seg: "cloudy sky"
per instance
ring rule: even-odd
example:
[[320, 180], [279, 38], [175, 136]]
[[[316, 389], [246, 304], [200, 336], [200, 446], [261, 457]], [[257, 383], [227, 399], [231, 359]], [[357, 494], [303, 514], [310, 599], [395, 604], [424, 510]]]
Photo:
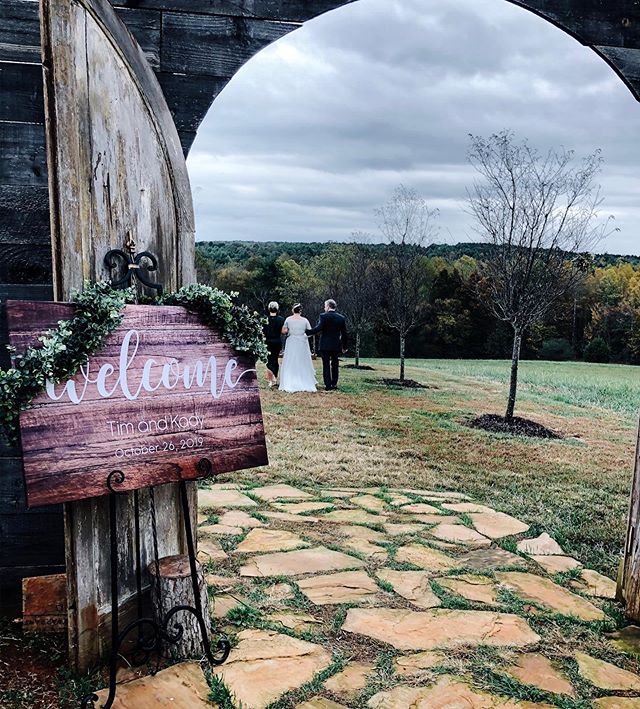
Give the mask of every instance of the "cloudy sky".
[[346, 241], [353, 231], [377, 232], [374, 209], [387, 200], [398, 183], [413, 187], [440, 211], [440, 242], [477, 240], [464, 209], [465, 189], [474, 176], [465, 159], [469, 133], [484, 135], [509, 128], [541, 149], [563, 146], [581, 155], [601, 147], [606, 162], [600, 178], [605, 199], [600, 213], [614, 215], [619, 232], [612, 235], [600, 251], [640, 254], [640, 106], [602, 59], [550, 24], [503, 0], [362, 0], [312, 20], [258, 54], [240, 70], [214, 103], [201, 127], [188, 160], [195, 201], [198, 240]]

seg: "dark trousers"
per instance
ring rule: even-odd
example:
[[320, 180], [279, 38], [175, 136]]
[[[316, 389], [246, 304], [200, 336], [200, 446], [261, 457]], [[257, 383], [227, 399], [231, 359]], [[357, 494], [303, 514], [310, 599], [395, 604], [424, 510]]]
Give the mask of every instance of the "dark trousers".
[[331, 351], [322, 351], [321, 354], [323, 365], [323, 376], [325, 387], [329, 390], [337, 387], [339, 376], [339, 353]]
[[281, 348], [280, 344], [276, 345], [267, 344], [268, 352], [267, 367], [277, 378], [279, 371], [279, 356]]

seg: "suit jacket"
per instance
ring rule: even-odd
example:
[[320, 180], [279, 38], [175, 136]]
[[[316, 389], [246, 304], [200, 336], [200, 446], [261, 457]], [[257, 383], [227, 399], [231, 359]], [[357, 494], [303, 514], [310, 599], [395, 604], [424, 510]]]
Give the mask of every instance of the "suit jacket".
[[318, 351], [339, 353], [347, 348], [347, 337], [346, 320], [344, 316], [334, 311], [328, 311], [321, 314], [315, 327], [307, 331], [307, 335], [314, 335], [320, 332], [320, 341]]

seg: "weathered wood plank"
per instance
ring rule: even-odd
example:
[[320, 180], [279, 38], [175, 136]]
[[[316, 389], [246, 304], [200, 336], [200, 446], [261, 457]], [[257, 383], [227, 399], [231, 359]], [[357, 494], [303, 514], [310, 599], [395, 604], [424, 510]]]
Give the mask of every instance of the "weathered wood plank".
[[15, 566], [36, 566], [44, 563], [51, 564], [55, 561], [62, 560], [64, 547], [63, 536], [63, 523], [62, 516], [56, 511], [35, 515], [20, 513], [0, 515], [0, 538], [3, 542], [0, 546], [0, 568], [9, 568]]
[[[302, 22], [328, 11], [347, 4], [355, 0], [275, 0], [139, 0], [135, 5], [141, 8], [166, 11], [183, 12], [191, 14], [220, 15], [281, 20], [296, 22]], [[130, 0], [112, 0], [112, 4], [116, 6], [126, 6]]]
[[40, 63], [40, 37], [37, 0], [3, 0], [0, 4], [0, 60], [5, 61], [33, 62]]
[[222, 77], [182, 75], [158, 72], [157, 76], [177, 128], [181, 136], [186, 133], [195, 133], [205, 115], [208, 111], [213, 101], [226, 85], [230, 79]]
[[66, 632], [67, 623], [66, 574], [55, 574], [22, 579], [22, 600], [23, 604], [22, 625], [24, 632]]
[[[211, 460], [217, 473], [267, 464], [261, 408], [253, 359], [236, 351], [217, 334], [199, 322], [198, 317], [178, 307], [126, 306], [122, 324], [107, 339], [104, 346], [71, 381], [37, 397], [19, 419], [29, 506], [71, 501], [108, 494], [107, 477], [116, 468], [126, 476], [117, 489], [128, 490], [204, 476], [197, 464], [203, 456]], [[7, 304], [11, 344], [20, 352], [62, 317], [70, 318], [73, 306], [14, 301]]]
[[54, 574], [64, 572], [65, 568], [63, 563], [61, 564], [55, 564], [14, 567], [0, 567], [0, 606], [3, 616], [10, 618], [19, 618], [22, 608], [22, 580], [27, 577]]
[[30, 244], [2, 244], [2, 257], [0, 261], [0, 282], [17, 284], [21, 283], [30, 284], [50, 284], [52, 276], [51, 251], [49, 244]]
[[33, 123], [44, 123], [43, 87], [42, 82], [42, 69], [40, 65], [19, 63], [0, 62], [0, 121], [28, 122]]
[[567, 31], [585, 44], [625, 47], [638, 47], [640, 42], [640, 6], [633, 0], [615, 0], [608, 2], [601, 0], [508, 0], [536, 13]]
[[2, 124], [2, 129], [0, 133], [0, 185], [31, 185], [39, 187], [47, 186], [47, 168], [44, 126], [36, 124], [7, 122]]
[[162, 22], [162, 18], [161, 13], [148, 10], [117, 8], [118, 17], [124, 22], [144, 53], [147, 60], [152, 68], [157, 69], [160, 65], [161, 26]]
[[9, 244], [42, 244], [47, 246], [50, 252], [50, 221], [48, 188], [44, 187], [0, 184], [0, 245]]
[[295, 23], [212, 16], [168, 12], [163, 15], [163, 41], [161, 55], [161, 71], [172, 73], [178, 72], [209, 75], [217, 77], [232, 77], [241, 66], [260, 50], [298, 27]]

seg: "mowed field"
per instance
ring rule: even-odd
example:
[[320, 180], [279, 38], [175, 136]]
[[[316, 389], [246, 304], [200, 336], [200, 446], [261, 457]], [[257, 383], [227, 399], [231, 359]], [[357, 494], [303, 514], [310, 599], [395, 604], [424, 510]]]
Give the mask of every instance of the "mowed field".
[[[397, 361], [367, 360], [373, 371], [342, 369], [340, 392], [293, 394], [264, 390], [263, 402], [271, 465], [259, 471], [259, 478], [324, 485], [381, 486], [462, 491], [533, 525], [532, 533], [546, 531], [557, 539], [569, 555], [615, 578], [623, 544], [640, 406], [640, 369], [626, 366], [524, 361], [521, 367], [521, 385], [516, 414], [539, 422], [563, 434], [563, 440], [541, 440], [486, 433], [466, 427], [465, 422], [482, 413], [504, 413], [509, 365], [507, 361], [409, 360], [406, 375], [428, 387], [424, 389], [387, 388], [380, 379], [397, 376]], [[246, 482], [256, 481], [256, 471], [246, 471], [225, 477]]]

